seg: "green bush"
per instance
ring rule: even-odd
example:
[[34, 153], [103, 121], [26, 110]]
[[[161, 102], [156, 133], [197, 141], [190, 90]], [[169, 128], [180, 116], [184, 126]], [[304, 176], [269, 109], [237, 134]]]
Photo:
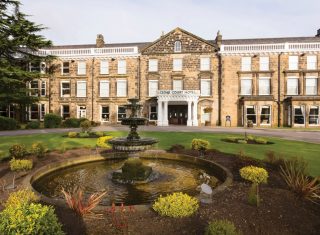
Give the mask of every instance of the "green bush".
[[51, 113], [49, 113], [45, 115], [44, 120], [44, 127], [47, 128], [56, 128], [60, 127], [62, 120], [61, 116]]
[[91, 122], [88, 120], [84, 120], [86, 121], [82, 121], [80, 124], [80, 126], [82, 130], [82, 132], [88, 132], [91, 128]]
[[9, 149], [10, 156], [14, 158], [21, 158], [25, 157], [28, 153], [26, 147], [22, 144], [16, 144], [12, 145]]
[[110, 149], [112, 148], [111, 145], [108, 144], [108, 140], [110, 140], [114, 137], [110, 136], [102, 136], [104, 137], [100, 137], [97, 139], [96, 146], [102, 148]]
[[10, 165], [10, 169], [13, 171], [21, 171], [26, 170], [24, 171], [31, 170], [33, 168], [33, 164], [32, 160], [22, 159], [18, 159], [12, 158], [14, 159], [11, 159], [9, 163]]
[[152, 208], [162, 216], [166, 216], [175, 218], [191, 216], [193, 214], [197, 211], [199, 207], [199, 203], [197, 199], [181, 192], [177, 192], [179, 193], [174, 193], [169, 195], [165, 197], [160, 196], [154, 203], [152, 207]]
[[259, 144], [266, 144], [269, 142], [264, 138], [258, 137], [260, 138], [255, 138], [255, 142]]
[[207, 228], [206, 227], [205, 235], [240, 235], [241, 233], [236, 230], [236, 228], [233, 223], [227, 220], [215, 220], [217, 221], [210, 222]]
[[76, 128], [80, 127], [80, 123], [83, 121], [88, 120], [84, 118], [77, 119], [79, 118], [69, 118], [67, 119], [63, 122], [63, 126], [69, 128]]
[[19, 126], [18, 122], [14, 119], [6, 117], [0, 116], [0, 130], [14, 130], [19, 128]]
[[69, 132], [68, 135], [69, 138], [76, 138], [78, 135], [78, 133], [76, 132]]
[[246, 137], [248, 141], [254, 141], [255, 139], [255, 137], [251, 135], [247, 135], [247, 137]]
[[94, 133], [97, 137], [103, 137], [104, 136], [104, 132], [102, 131], [98, 131]]
[[82, 138], [86, 138], [90, 137], [90, 134], [86, 132], [81, 132], [80, 134], [79, 132], [79, 137]]
[[47, 152], [47, 148], [46, 147], [43, 143], [39, 142], [37, 142], [32, 144], [30, 152], [35, 155], [35, 156], [39, 158], [44, 157], [45, 153]]
[[56, 215], [55, 215], [53, 207], [49, 206], [45, 206], [37, 203], [24, 203], [26, 204], [21, 204], [9, 206], [4, 209], [0, 214], [0, 234], [13, 235], [19, 234], [34, 235], [44, 234], [49, 235], [60, 235], [64, 234], [61, 227], [62, 227], [58, 220]]
[[226, 141], [230, 142], [237, 143], [237, 142], [239, 138], [237, 137], [229, 136], [231, 137], [227, 137], [226, 140]]
[[33, 191], [27, 189], [23, 189], [18, 191], [17, 191], [10, 193], [10, 194], [5, 204], [6, 207], [15, 206], [23, 204], [27, 204], [29, 203], [38, 201], [39, 199], [35, 194]]
[[239, 139], [238, 138], [237, 143], [242, 144], [247, 144], [247, 141], [243, 139]]
[[26, 129], [39, 129], [40, 127], [40, 122], [38, 121], [30, 121], [32, 122], [28, 122], [25, 128]]
[[194, 150], [203, 151], [207, 150], [210, 144], [207, 140], [199, 139], [193, 139], [191, 144], [191, 148]]

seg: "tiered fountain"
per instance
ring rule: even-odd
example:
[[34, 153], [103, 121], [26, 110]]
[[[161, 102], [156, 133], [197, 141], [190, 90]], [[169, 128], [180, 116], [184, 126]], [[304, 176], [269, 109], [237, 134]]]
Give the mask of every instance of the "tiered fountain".
[[128, 125], [130, 129], [130, 131], [127, 137], [116, 138], [109, 141], [109, 142], [113, 147], [114, 150], [128, 152], [141, 151], [145, 150], [149, 148], [154, 144], [158, 142], [156, 139], [152, 138], [141, 138], [138, 133], [137, 129], [139, 125], [145, 125], [145, 124], [147, 120], [146, 118], [138, 117], [138, 112], [141, 108], [142, 106], [143, 105], [139, 104], [139, 99], [135, 98], [128, 99], [129, 103], [125, 106], [127, 110], [131, 110], [131, 115], [127, 118], [122, 119], [121, 124], [122, 125]]

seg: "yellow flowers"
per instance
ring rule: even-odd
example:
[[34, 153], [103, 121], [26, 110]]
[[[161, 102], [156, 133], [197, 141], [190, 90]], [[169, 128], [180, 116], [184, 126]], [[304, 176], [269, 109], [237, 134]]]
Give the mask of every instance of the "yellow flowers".
[[11, 193], [9, 197], [6, 202], [5, 206], [7, 207], [12, 206], [16, 206], [20, 204], [24, 204], [32, 202], [38, 201], [39, 198], [37, 197], [33, 191], [27, 189], [24, 189]]
[[189, 216], [195, 213], [199, 207], [199, 203], [197, 199], [181, 192], [177, 192], [179, 193], [174, 193], [169, 195], [165, 197], [160, 196], [154, 203], [152, 208], [162, 216], [167, 216], [175, 218], [184, 217]]
[[203, 151], [207, 150], [209, 146], [209, 142], [205, 140], [201, 139], [193, 139], [191, 144], [191, 148], [194, 150]]
[[253, 183], [258, 184], [263, 183], [267, 183], [268, 173], [264, 168], [257, 167], [253, 166], [248, 166], [240, 169], [240, 173], [241, 177], [252, 182]]
[[13, 172], [14, 171], [31, 170], [33, 166], [33, 164], [32, 160], [27, 160], [25, 159], [21, 160], [13, 158], [9, 163], [10, 163], [10, 168]]
[[102, 148], [111, 149], [111, 146], [106, 142], [114, 137], [110, 136], [102, 136], [104, 137], [99, 137], [97, 140], [96, 146], [97, 144], [97, 146]]

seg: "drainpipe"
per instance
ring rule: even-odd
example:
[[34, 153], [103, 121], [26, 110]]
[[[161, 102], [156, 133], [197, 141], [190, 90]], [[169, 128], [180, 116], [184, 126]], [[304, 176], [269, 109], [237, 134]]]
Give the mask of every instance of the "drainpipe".
[[137, 90], [138, 99], [140, 99], [141, 95], [140, 91], [141, 89], [140, 90], [141, 81], [140, 83], [141, 75], [141, 71], [140, 66], [141, 68], [141, 62], [140, 57], [138, 57], [138, 61], [137, 76], [137, 84], [138, 82], [137, 86], [138, 92]]
[[278, 127], [280, 127], [281, 117], [280, 119], [281, 111], [281, 107], [280, 96], [281, 98], [280, 94], [281, 90], [280, 86], [281, 82], [281, 56], [283, 53], [282, 51], [278, 56], [278, 99], [277, 103], [278, 109]]
[[93, 121], [94, 117], [94, 99], [93, 101], [94, 97], [94, 92], [93, 94], [94, 90], [94, 66], [95, 58], [93, 57], [92, 61], [91, 76], [91, 83], [92, 81], [91, 86], [92, 86], [91, 93], [91, 100], [92, 110], [91, 121]]
[[221, 102], [222, 96], [222, 89], [221, 91], [222, 87], [222, 61], [221, 54], [218, 54], [218, 64], [219, 62], [218, 69], [218, 125], [221, 126], [221, 106], [222, 100]]

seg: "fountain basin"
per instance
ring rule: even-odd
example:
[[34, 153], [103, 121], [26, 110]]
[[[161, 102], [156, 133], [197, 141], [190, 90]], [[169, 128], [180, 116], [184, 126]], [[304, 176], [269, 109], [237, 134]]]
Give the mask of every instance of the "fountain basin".
[[121, 137], [119, 138], [115, 138], [108, 141], [112, 146], [113, 148], [113, 150], [120, 151], [129, 152], [142, 151], [150, 149], [152, 146], [158, 142], [156, 139], [152, 138], [144, 138], [129, 140], [129, 139], [125, 137]]

